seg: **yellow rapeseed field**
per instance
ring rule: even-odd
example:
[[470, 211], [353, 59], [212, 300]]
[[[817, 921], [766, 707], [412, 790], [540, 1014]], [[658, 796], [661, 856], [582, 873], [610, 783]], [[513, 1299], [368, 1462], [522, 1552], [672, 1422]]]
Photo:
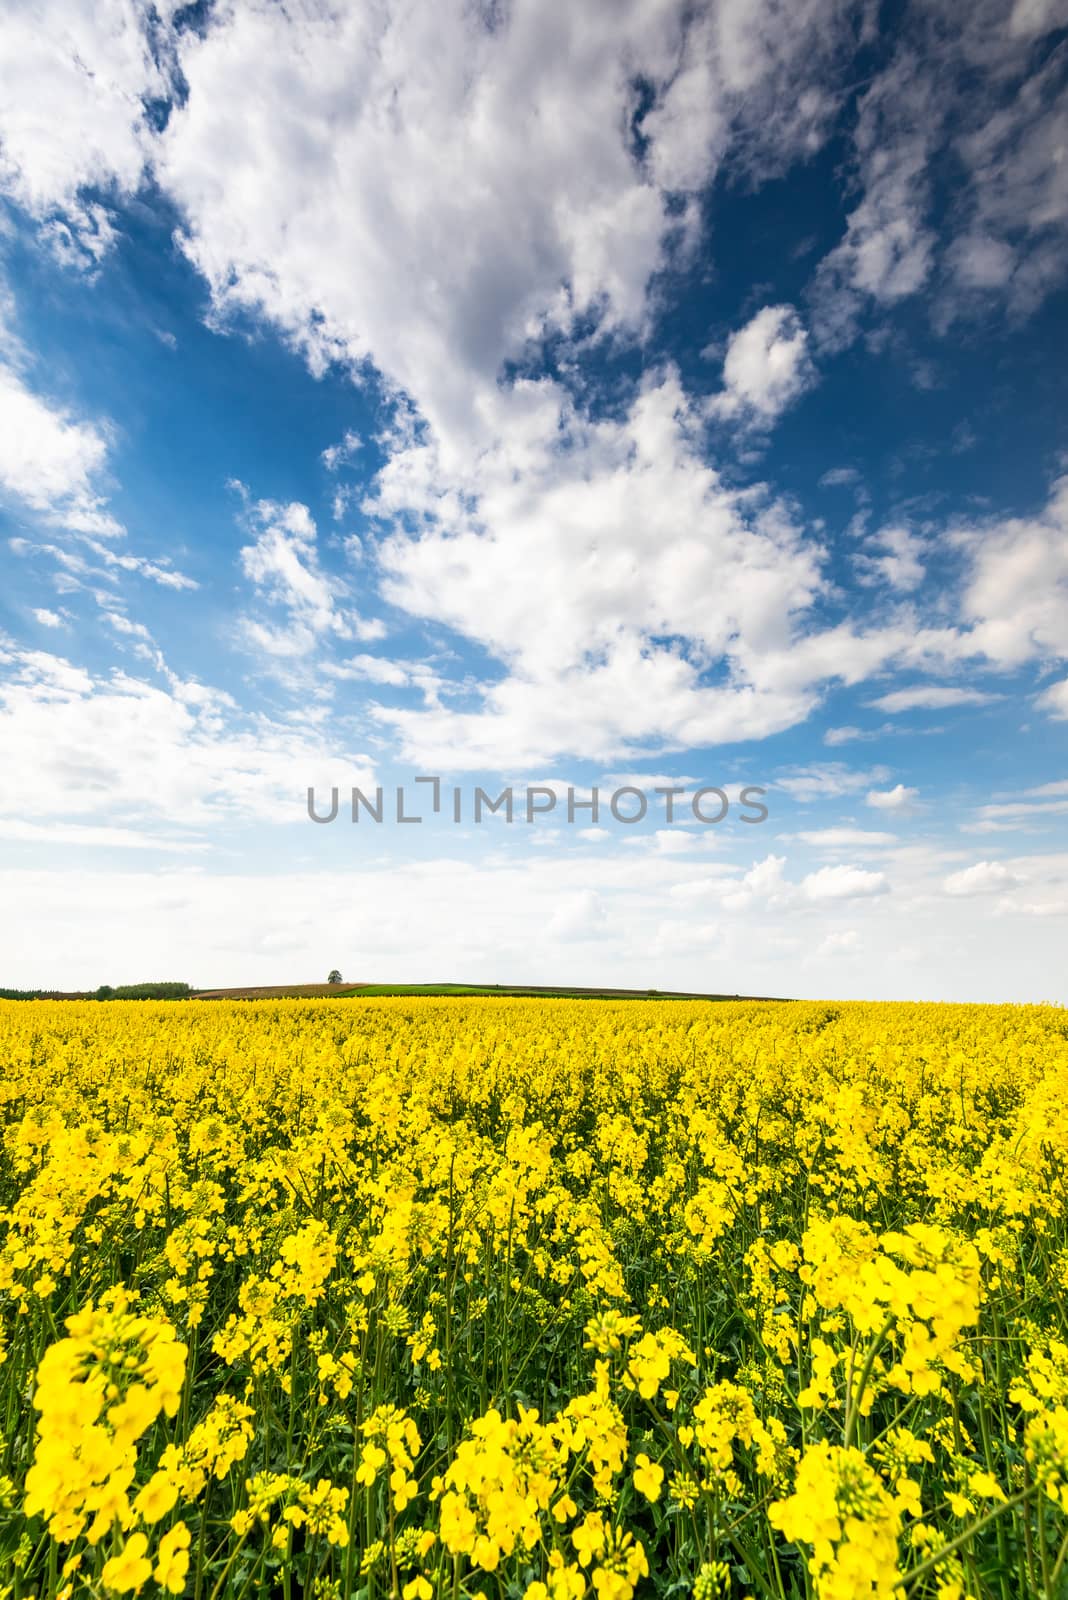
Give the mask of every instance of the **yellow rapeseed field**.
[[248, 1596], [542, 1600], [820, 1596], [820, 1600], [1011, 1600], [1068, 1593], [1068, 1013], [1038, 1007], [396, 998], [383, 1000], [152, 1003], [0, 1002], [0, 1419], [0, 1596]]

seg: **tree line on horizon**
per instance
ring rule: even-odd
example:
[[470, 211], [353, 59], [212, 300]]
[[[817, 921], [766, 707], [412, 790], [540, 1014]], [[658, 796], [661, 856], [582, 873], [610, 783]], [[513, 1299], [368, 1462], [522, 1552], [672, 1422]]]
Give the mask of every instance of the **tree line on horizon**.
[[0, 988], [0, 999], [15, 1000], [55, 999], [59, 998], [100, 1000], [119, 999], [179, 999], [189, 997], [193, 991], [190, 985], [184, 982], [149, 982], [122, 986], [101, 985], [94, 991], [81, 991], [75, 992], [37, 989], [27, 990]]

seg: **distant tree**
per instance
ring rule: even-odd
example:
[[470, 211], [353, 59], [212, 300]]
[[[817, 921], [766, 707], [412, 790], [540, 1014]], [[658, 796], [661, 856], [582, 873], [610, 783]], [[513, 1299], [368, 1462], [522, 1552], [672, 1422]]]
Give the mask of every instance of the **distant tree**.
[[114, 997], [114, 990], [113, 986], [105, 984], [99, 987], [94, 997], [99, 1000], [105, 1000]]
[[187, 998], [191, 993], [191, 986], [187, 982], [168, 981], [166, 982], [149, 982], [115, 987], [110, 996], [115, 999], [132, 999], [136, 1000], [147, 999], [166, 1000]]
[[328, 983], [332, 985], [338, 985], [343, 982], [342, 973], [336, 968], [331, 970], [328, 976]]

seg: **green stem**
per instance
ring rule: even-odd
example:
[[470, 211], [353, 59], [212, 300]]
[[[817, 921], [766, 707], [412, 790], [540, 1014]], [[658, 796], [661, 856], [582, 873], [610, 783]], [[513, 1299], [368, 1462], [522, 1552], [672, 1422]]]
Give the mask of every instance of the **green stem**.
[[919, 1578], [942, 1562], [945, 1558], [1005, 1512], [1024, 1502], [1034, 1490], [1027, 1489], [1012, 1497], [972, 1523], [953, 1539], [910, 1571], [897, 1577], [894, 1588], [914, 1584]]

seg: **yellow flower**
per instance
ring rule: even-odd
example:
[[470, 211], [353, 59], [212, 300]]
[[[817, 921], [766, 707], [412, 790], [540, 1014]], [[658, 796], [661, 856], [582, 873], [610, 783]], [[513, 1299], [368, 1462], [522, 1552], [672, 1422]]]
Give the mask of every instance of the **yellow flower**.
[[655, 1501], [659, 1499], [664, 1476], [662, 1467], [652, 1462], [647, 1454], [637, 1454], [636, 1459], [636, 1466], [633, 1476], [633, 1482], [636, 1489], [650, 1501]]
[[191, 1538], [189, 1528], [182, 1522], [177, 1522], [160, 1540], [154, 1574], [157, 1583], [174, 1595], [183, 1594], [190, 1561], [189, 1550]]
[[148, 1540], [143, 1532], [135, 1532], [126, 1542], [121, 1552], [107, 1561], [102, 1569], [101, 1580], [105, 1589], [118, 1593], [139, 1592], [152, 1573], [152, 1562], [147, 1558]]
[[577, 1555], [579, 1563], [582, 1567], [588, 1566], [593, 1558], [603, 1549], [605, 1541], [605, 1527], [602, 1519], [595, 1511], [587, 1514], [582, 1523], [572, 1530], [571, 1541]]
[[178, 1497], [178, 1484], [167, 1472], [157, 1471], [137, 1495], [133, 1503], [134, 1510], [143, 1521], [149, 1524], [154, 1524], [163, 1518], [176, 1504]]
[[377, 1474], [386, 1463], [388, 1458], [386, 1452], [376, 1445], [367, 1443], [363, 1448], [356, 1476], [356, 1482], [369, 1487], [374, 1484]]

